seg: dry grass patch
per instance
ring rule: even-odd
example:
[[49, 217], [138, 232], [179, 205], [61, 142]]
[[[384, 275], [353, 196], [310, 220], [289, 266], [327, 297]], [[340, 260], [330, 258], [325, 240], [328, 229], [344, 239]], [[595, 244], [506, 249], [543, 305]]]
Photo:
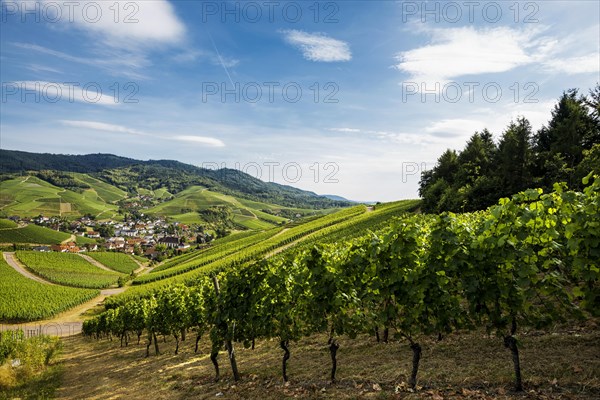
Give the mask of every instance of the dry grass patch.
[[213, 380], [214, 370], [208, 356], [211, 345], [206, 337], [201, 341], [198, 353], [194, 354], [193, 334], [180, 346], [180, 354], [174, 355], [175, 340], [160, 341], [161, 355], [146, 357], [145, 341], [121, 348], [118, 341], [96, 340], [79, 337], [65, 339], [64, 374], [62, 387], [58, 392], [59, 398], [142, 398], [165, 399], [211, 398], [220, 397], [235, 399], [327, 398], [337, 399], [372, 398], [409, 398], [427, 399], [458, 398], [579, 399], [600, 398], [600, 332], [595, 327], [544, 334], [534, 332], [520, 336], [522, 363], [526, 393], [512, 393], [512, 366], [510, 353], [498, 338], [481, 333], [451, 335], [441, 341], [429, 339], [422, 341], [423, 355], [419, 376], [419, 390], [414, 393], [407, 390], [406, 382], [410, 371], [412, 352], [405, 342], [376, 343], [373, 337], [363, 336], [354, 340], [341, 338], [338, 359], [338, 384], [329, 385], [330, 359], [325, 335], [315, 335], [290, 344], [291, 358], [288, 364], [289, 384], [283, 384], [281, 377], [281, 352], [276, 341], [259, 341], [254, 350], [236, 346], [238, 365], [242, 378], [240, 382], [233, 382], [226, 352], [221, 352], [219, 358], [222, 380], [216, 384]]

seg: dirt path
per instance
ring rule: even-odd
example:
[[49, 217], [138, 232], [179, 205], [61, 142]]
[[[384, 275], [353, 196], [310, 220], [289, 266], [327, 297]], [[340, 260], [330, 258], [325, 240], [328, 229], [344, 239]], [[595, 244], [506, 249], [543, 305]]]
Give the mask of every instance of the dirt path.
[[90, 263], [97, 267], [110, 272], [117, 272], [105, 266], [96, 260], [87, 255], [86, 255], [79, 253], [77, 254], [80, 256]]
[[[271, 251], [264, 256], [265, 260], [266, 259], [275, 255], [303, 241], [304, 241], [320, 232], [323, 228], [303, 236], [290, 243], [287, 244], [279, 247]], [[278, 234], [274, 236], [274, 237], [280, 234], [278, 232]]]
[[22, 275], [32, 280], [42, 283], [51, 285], [55, 285], [54, 283], [47, 281], [40, 277], [28, 271], [24, 265], [20, 263], [20, 262], [15, 256], [15, 252], [3, 252], [3, 256], [6, 262], [14, 269]]
[[281, 230], [281, 231], [271, 237], [276, 237], [282, 234], [290, 229], [291, 228], [285, 228]]
[[71, 242], [75, 242], [76, 240], [76, 236], [72, 234], [69, 238], [62, 241], [61, 244], [65, 244]]
[[134, 271], [138, 276], [143, 275], [145, 275], [151, 272], [157, 267], [155, 266], [153, 267], [141, 267]]
[[[130, 258], [140, 267], [134, 271], [135, 274], [139, 274], [144, 271], [146, 270], [146, 273], [150, 271], [147, 271], [147, 267], [140, 262], [135, 258], [130, 256]], [[152, 270], [153, 268], [154, 267], [150, 267], [149, 270]]]

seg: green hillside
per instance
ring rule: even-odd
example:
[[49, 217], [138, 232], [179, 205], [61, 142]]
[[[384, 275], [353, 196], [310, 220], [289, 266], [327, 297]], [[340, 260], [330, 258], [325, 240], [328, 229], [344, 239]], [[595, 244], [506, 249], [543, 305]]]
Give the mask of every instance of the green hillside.
[[6, 229], [17, 228], [18, 226], [16, 223], [10, 220], [0, 219], [0, 229]]
[[85, 179], [90, 181], [90, 188], [84, 190], [80, 193], [55, 186], [34, 176], [24, 176], [0, 182], [0, 212], [5, 215], [18, 215], [22, 217], [32, 217], [42, 214], [48, 216], [52, 215], [74, 217], [86, 214], [94, 215], [99, 219], [116, 217], [118, 206], [106, 202], [102, 196], [113, 199], [120, 194], [119, 190], [101, 182], [93, 182], [91, 177], [86, 177], [82, 175], [74, 175], [79, 179]]
[[90, 192], [95, 192], [97, 198], [105, 202], [109, 203], [113, 203], [127, 197], [127, 192], [120, 189], [98, 179], [92, 177], [86, 174], [74, 173], [73, 176], [76, 180], [83, 182], [91, 187]]
[[[39, 215], [75, 218], [89, 213], [99, 219], [120, 219], [118, 202], [134, 195], [150, 196], [155, 205], [148, 209], [143, 209], [144, 213], [167, 217], [173, 220], [189, 224], [204, 224], [206, 221], [199, 212], [215, 206], [226, 206], [231, 211], [233, 224], [240, 228], [255, 230], [263, 230], [288, 221], [294, 215], [320, 215], [336, 210], [335, 208], [317, 210], [313, 209], [288, 207], [251, 200], [217, 192], [202, 186], [192, 186], [174, 195], [163, 187], [152, 190], [141, 187], [132, 187], [130, 193], [87, 174], [82, 173], [56, 174], [48, 172], [41, 177], [50, 176], [49, 180], [58, 184], [62, 182], [51, 177], [67, 178], [71, 189], [60, 187], [32, 175], [20, 176], [0, 182], [0, 215], [6, 216], [17, 215], [21, 217], [34, 217]], [[23, 242], [22, 236], [12, 236], [5, 232], [4, 239], [8, 242]]]
[[285, 222], [289, 219], [267, 213], [261, 210], [269, 210], [276, 213], [282, 210], [286, 210], [303, 214], [316, 212], [315, 210], [295, 209], [243, 199], [215, 192], [201, 186], [193, 186], [175, 195], [173, 199], [160, 204], [147, 210], [149, 214], [168, 216], [183, 223], [203, 223], [202, 218], [197, 212], [215, 206], [227, 206], [231, 208], [234, 214], [233, 219], [235, 223], [247, 228], [257, 230], [270, 228], [275, 224]]
[[142, 193], [143, 189], [158, 194], [160, 189], [171, 194], [176, 194], [192, 186], [201, 186], [217, 192], [251, 200], [290, 207], [317, 209], [347, 207], [352, 203], [344, 200], [335, 200], [293, 187], [270, 182], [265, 182], [241, 171], [226, 168], [217, 170], [203, 168], [171, 160], [154, 160], [142, 161], [105, 154], [72, 155], [40, 154], [0, 149], [0, 174], [23, 174], [38, 170], [38, 174], [48, 172], [58, 178], [53, 184], [69, 189], [73, 186], [80, 187], [76, 172], [90, 175], [126, 192], [133, 193]]
[[0, 243], [15, 243], [20, 244], [24, 243], [41, 244], [58, 244], [65, 240], [69, 239], [70, 235], [66, 233], [55, 231], [51, 229], [31, 224], [21, 228], [4, 228], [0, 229]]

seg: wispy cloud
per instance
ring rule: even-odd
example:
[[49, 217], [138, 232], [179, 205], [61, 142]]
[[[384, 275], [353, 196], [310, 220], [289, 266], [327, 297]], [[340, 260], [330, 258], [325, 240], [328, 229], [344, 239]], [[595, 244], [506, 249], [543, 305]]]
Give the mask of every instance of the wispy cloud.
[[220, 65], [221, 65], [225, 72], [232, 86], [236, 86], [235, 85], [231, 77], [230, 73], [228, 69], [229, 68], [226, 64], [221, 55], [210, 33], [208, 35], [209, 37], [216, 54], [218, 60]]
[[36, 100], [51, 103], [60, 102], [78, 102], [92, 105], [113, 106], [118, 105], [118, 100], [113, 97], [94, 90], [90, 87], [85, 89], [78, 85], [43, 81], [15, 81], [3, 83], [5, 87], [9, 86], [15, 89], [27, 92], [36, 92], [38, 96]]
[[34, 72], [48, 72], [60, 74], [62, 72], [54, 68], [43, 65], [37, 64], [31, 64], [26, 67], [26, 68]]
[[93, 121], [71, 120], [61, 120], [59, 122], [66, 126], [85, 129], [89, 129], [109, 132], [118, 133], [122, 133], [138, 135], [146, 136], [147, 134], [134, 129], [128, 128], [124, 126], [105, 123], [101, 122]]
[[135, 79], [146, 79], [145, 76], [137, 71], [149, 65], [150, 63], [146, 56], [140, 53], [132, 53], [106, 48], [99, 50], [102, 57], [86, 57], [74, 56], [70, 54], [34, 44], [28, 43], [14, 42], [12, 45], [22, 49], [56, 57], [66, 61], [103, 69], [112, 75], [123, 76]]
[[57, 18], [60, 29], [73, 30], [75, 34], [89, 36], [91, 45], [85, 50], [95, 55], [91, 57], [81, 57], [33, 44], [17, 43], [16, 45], [24, 49], [60, 58], [64, 60], [103, 69], [112, 75], [123, 76], [134, 79], [148, 79], [140, 70], [150, 65], [150, 55], [152, 51], [161, 50], [169, 46], [183, 46], [186, 39], [186, 27], [177, 15], [172, 4], [165, 0], [141, 1], [130, 1], [126, 0], [104, 1], [83, 0], [76, 2], [58, 2], [51, 0], [33, 0], [26, 2], [28, 7], [19, 7], [20, 11], [35, 9], [33, 3], [42, 3], [37, 7], [49, 14], [48, 19], [56, 18], [51, 14], [61, 12]]
[[361, 129], [341, 127], [343, 128], [330, 128], [329, 131], [347, 133], [358, 133], [362, 132], [359, 130]]
[[341, 128], [329, 128], [328, 131], [346, 134], [355, 134], [363, 136], [369, 139], [377, 139], [383, 141], [401, 144], [411, 144], [422, 145], [437, 141], [436, 140], [435, 135], [411, 133], [407, 132], [398, 132], [369, 129], [364, 129], [343, 127]]
[[301, 50], [305, 59], [312, 61], [323, 62], [330, 62], [351, 61], [352, 55], [348, 43], [329, 37], [322, 33], [310, 33], [299, 30], [285, 30], [283, 33], [287, 42], [293, 45]]
[[600, 55], [597, 53], [592, 53], [584, 56], [571, 57], [560, 59], [559, 58], [548, 60], [543, 63], [544, 67], [551, 72], [568, 74], [591, 73], [600, 74]]
[[206, 145], [212, 147], [224, 147], [225, 143], [219, 139], [215, 138], [201, 136], [185, 135], [173, 136], [172, 139], [179, 141]]
[[59, 122], [63, 125], [76, 128], [84, 129], [88, 129], [107, 132], [151, 137], [166, 140], [172, 140], [194, 144], [209, 147], [225, 147], [225, 143], [219, 139], [211, 137], [192, 135], [182, 135], [170, 136], [150, 133], [131, 128], [125, 126], [95, 121], [75, 120], [60, 120]]
[[173, 60], [180, 63], [185, 63], [194, 62], [199, 60], [202, 61], [206, 60], [214, 65], [223, 66], [227, 68], [232, 68], [240, 64], [240, 60], [225, 56], [221, 54], [216, 54], [211, 52], [194, 49], [187, 49], [173, 56]]
[[486, 125], [482, 122], [477, 120], [463, 119], [444, 119], [442, 120], [433, 122], [425, 128], [425, 132], [434, 136], [441, 137], [456, 137], [468, 135], [471, 135], [477, 131], [481, 131]]

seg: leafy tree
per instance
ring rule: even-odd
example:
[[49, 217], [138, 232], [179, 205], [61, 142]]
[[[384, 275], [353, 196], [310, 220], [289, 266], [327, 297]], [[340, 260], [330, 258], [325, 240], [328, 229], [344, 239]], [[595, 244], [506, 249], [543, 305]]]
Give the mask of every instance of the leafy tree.
[[509, 196], [523, 190], [527, 189], [532, 182], [532, 178], [531, 169], [533, 165], [532, 138], [532, 130], [529, 121], [523, 117], [519, 117], [516, 122], [511, 122], [508, 127], [504, 132], [499, 142], [497, 159], [498, 173], [501, 184], [501, 189], [500, 194], [503, 196]]
[[108, 224], [103, 224], [98, 227], [98, 233], [99, 233], [101, 237], [106, 238], [113, 237], [115, 233], [114, 227], [112, 225]]
[[[594, 91], [590, 99], [580, 96], [577, 89], [572, 89], [565, 91], [552, 111], [552, 116], [548, 124], [538, 131], [535, 140], [538, 160], [539, 176], [545, 176], [545, 168], [549, 161], [560, 155], [566, 166], [559, 177], [571, 186], [579, 187], [579, 183], [574, 179], [573, 170], [583, 159], [583, 150], [589, 149], [596, 143], [600, 143], [600, 126], [598, 118], [593, 116], [597, 113], [597, 96], [598, 88]], [[545, 187], [551, 188], [553, 181], [544, 180]], [[555, 178], [550, 175], [549, 179]]]
[[453, 150], [448, 149], [438, 158], [436, 166], [431, 170], [423, 173], [420, 185], [419, 194], [423, 199], [423, 208], [427, 211], [435, 211], [443, 207], [440, 198], [449, 191], [452, 191], [452, 187], [455, 181], [455, 176], [459, 167], [458, 154]]

